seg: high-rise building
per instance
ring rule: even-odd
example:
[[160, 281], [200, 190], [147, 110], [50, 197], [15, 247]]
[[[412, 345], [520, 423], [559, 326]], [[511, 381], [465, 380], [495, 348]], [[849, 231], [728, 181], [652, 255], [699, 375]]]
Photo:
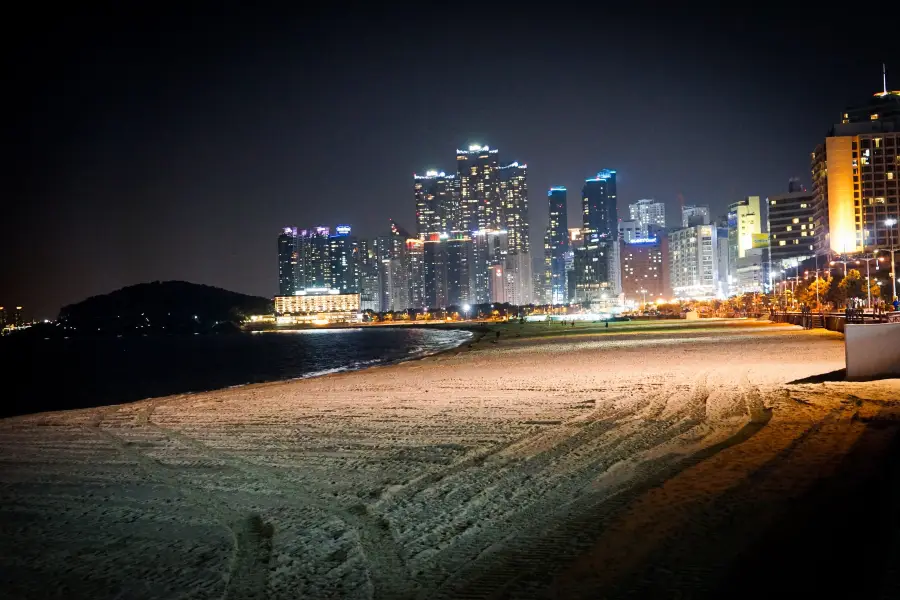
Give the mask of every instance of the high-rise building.
[[510, 164], [499, 168], [499, 175], [500, 197], [502, 204], [502, 229], [507, 230], [509, 254], [530, 253], [528, 209], [527, 165], [514, 162]]
[[682, 207], [682, 227], [693, 227], [697, 225], [710, 225], [710, 212], [708, 206], [686, 205]]
[[576, 300], [583, 303], [594, 304], [608, 304], [613, 302], [620, 290], [620, 277], [618, 245], [618, 227], [616, 181], [616, 171], [605, 169], [598, 173], [596, 177], [586, 179], [582, 191], [583, 246], [575, 251], [574, 262]]
[[374, 246], [369, 240], [360, 240], [359, 245], [360, 293], [360, 300], [361, 310], [371, 310], [377, 312], [381, 311], [381, 305], [380, 298], [381, 290], [379, 274], [379, 265]]
[[424, 286], [424, 246], [425, 240], [416, 238], [406, 240], [406, 246], [404, 255], [404, 259], [406, 263], [406, 275], [409, 288], [408, 295], [408, 301], [409, 307], [416, 308], [428, 307], [429, 305], [426, 298]]
[[423, 240], [431, 233], [448, 233], [457, 229], [459, 216], [459, 206], [456, 195], [456, 175], [430, 170], [424, 176], [414, 175], [414, 186], [416, 205], [416, 232], [419, 239]]
[[296, 275], [298, 258], [297, 245], [298, 233], [296, 227], [285, 227], [279, 235], [277, 244], [278, 248], [278, 262], [279, 296], [286, 296], [294, 295], [296, 288]]
[[815, 213], [813, 221], [816, 254], [841, 254], [890, 249], [890, 227], [884, 223], [890, 219], [900, 219], [900, 103], [900, 91], [888, 91], [885, 78], [883, 91], [876, 93], [867, 103], [846, 109], [842, 114], [841, 123], [833, 125], [823, 144], [818, 145], [812, 155], [812, 177]]
[[471, 238], [461, 233], [456, 233], [449, 236], [432, 234], [423, 243], [423, 289], [426, 306], [445, 308], [452, 306], [459, 308], [469, 303], [469, 259], [471, 255]]
[[676, 297], [683, 298], [711, 298], [716, 296], [718, 287], [717, 228], [711, 225], [699, 225], [668, 232], [669, 250], [669, 282]]
[[629, 205], [629, 214], [630, 220], [635, 221], [639, 224], [641, 232], [640, 237], [646, 238], [650, 236], [651, 229], [661, 230], [666, 228], [665, 204], [651, 199], [642, 199], [634, 203]]
[[503, 227], [506, 231], [507, 249], [503, 262], [507, 301], [515, 305], [525, 305], [533, 302], [532, 268], [530, 249], [530, 231], [528, 217], [527, 165], [514, 162], [499, 168], [499, 180]]
[[739, 201], [730, 204], [728, 211], [729, 266], [729, 284], [733, 284], [736, 280], [738, 260], [744, 258], [752, 248], [768, 247], [768, 239], [762, 235], [762, 225], [765, 221], [759, 196], [749, 196]]
[[670, 293], [668, 283], [669, 266], [668, 261], [668, 239], [665, 235], [658, 238], [650, 238], [632, 243], [621, 242], [620, 251], [622, 290], [626, 301], [643, 302], [653, 301], [662, 297], [668, 297]]
[[499, 199], [498, 150], [476, 144], [468, 146], [468, 150], [457, 150], [457, 166], [460, 212], [460, 230], [471, 232], [482, 230], [502, 230], [502, 211]]
[[301, 268], [302, 279], [298, 277], [298, 290], [314, 288], [330, 288], [332, 283], [331, 272], [331, 264], [329, 255], [330, 245], [330, 227], [317, 227], [310, 230], [301, 230], [298, 235], [299, 261]]
[[354, 294], [359, 293], [360, 279], [360, 250], [358, 240], [350, 235], [351, 231], [350, 225], [338, 225], [335, 229], [335, 233], [329, 236], [329, 263], [330, 288], [339, 290], [345, 294]]
[[447, 275], [446, 280], [447, 306], [455, 306], [460, 307], [471, 302], [471, 298], [469, 286], [470, 278], [470, 260], [472, 242], [471, 238], [463, 234], [454, 234], [444, 242], [446, 249], [446, 269]]
[[554, 304], [561, 304], [567, 302], [568, 296], [565, 262], [569, 247], [569, 240], [567, 220], [567, 189], [562, 186], [551, 187], [548, 193], [549, 215], [550, 221], [548, 230], [549, 260], [549, 284], [550, 302]]
[[603, 239], [611, 240], [617, 238], [617, 211], [616, 170], [603, 169], [593, 178], [586, 179], [582, 192], [583, 227], [586, 244]]
[[475, 303], [483, 303], [492, 302], [492, 290], [494, 273], [490, 272], [492, 267], [505, 264], [507, 256], [508, 239], [506, 230], [479, 230], [471, 233], [472, 247], [472, 263], [475, 267], [474, 273], [470, 273], [470, 280]]
[[[726, 224], [716, 224], [712, 226], [716, 229], [716, 245], [715, 260], [717, 267], [717, 272], [716, 291], [717, 295], [724, 298], [730, 296], [728, 276], [730, 272], [729, 261], [729, 250], [728, 229]], [[726, 219], [723, 223], [727, 223]]]
[[771, 196], [767, 199], [768, 208], [767, 225], [769, 236], [770, 252], [773, 265], [782, 266], [784, 261], [801, 260], [814, 255], [814, 193], [805, 191], [797, 191], [779, 195]]

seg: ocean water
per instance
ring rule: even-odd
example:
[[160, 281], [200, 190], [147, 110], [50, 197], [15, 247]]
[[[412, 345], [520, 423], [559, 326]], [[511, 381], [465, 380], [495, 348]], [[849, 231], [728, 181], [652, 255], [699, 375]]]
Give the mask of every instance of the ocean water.
[[224, 335], [167, 336], [50, 339], [9, 336], [0, 339], [0, 417], [54, 410], [94, 407], [174, 394], [212, 390], [246, 384], [316, 376], [419, 357], [457, 346], [471, 337], [468, 332], [414, 328], [362, 328], [349, 329], [290, 331]]

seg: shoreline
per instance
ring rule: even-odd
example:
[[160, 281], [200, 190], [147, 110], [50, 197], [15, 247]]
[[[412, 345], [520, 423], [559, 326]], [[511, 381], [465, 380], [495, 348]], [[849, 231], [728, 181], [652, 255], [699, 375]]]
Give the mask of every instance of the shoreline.
[[[280, 381], [93, 409], [23, 416], [0, 422], [0, 481], [8, 509], [1, 512], [0, 564], [8, 574], [13, 596], [42, 595], [46, 580], [68, 585], [71, 594], [110, 599], [118, 590], [137, 598], [136, 580], [150, 596], [223, 597], [234, 587], [270, 598], [487, 598], [499, 595], [580, 598], [727, 592], [743, 564], [761, 564], [782, 539], [774, 527], [786, 522], [796, 530], [827, 516], [824, 511], [802, 512], [792, 498], [839, 507], [838, 498], [852, 498], [845, 486], [829, 492], [845, 458], [860, 452], [855, 464], [881, 465], [890, 456], [900, 421], [900, 379], [871, 382], [790, 383], [841, 366], [844, 347], [838, 334], [756, 321], [700, 321], [656, 329], [634, 326], [610, 333], [558, 326], [503, 328], [498, 344], [492, 328], [465, 345], [417, 360], [302, 380]], [[841, 539], [792, 539], [799, 553], [835, 551]], [[888, 494], [882, 505], [895, 506], [893, 493], [877, 485], [859, 498]], [[78, 560], [60, 561], [57, 553], [77, 544]], [[129, 546], [108, 552], [122, 536]], [[854, 540], [865, 544], [865, 532], [853, 530]], [[892, 546], [877, 544], [889, 561]]]
[[[447, 328], [442, 331], [453, 331], [468, 336], [456, 341], [446, 342], [429, 347], [411, 345], [410, 351], [405, 354], [391, 358], [380, 357], [368, 359], [353, 360], [340, 366], [308, 372], [293, 376], [282, 376], [262, 381], [252, 381], [255, 373], [248, 373], [249, 381], [215, 384], [194, 383], [190, 389], [161, 394], [151, 394], [141, 397], [133, 397], [122, 400], [108, 399], [100, 403], [86, 406], [74, 406], [34, 410], [7, 415], [0, 415], [0, 421], [35, 415], [73, 411], [97, 410], [104, 407], [125, 405], [137, 402], [144, 402], [175, 397], [188, 397], [201, 394], [224, 392], [250, 386], [254, 386], [301, 381], [353, 372], [380, 367], [386, 367], [409, 361], [421, 360], [448, 352], [455, 351], [469, 344], [476, 335], [476, 328]], [[158, 338], [168, 341], [182, 337], [186, 340], [194, 340], [194, 336], [179, 336], [165, 335]], [[123, 338], [118, 337], [85, 338], [111, 342]], [[241, 335], [255, 335], [263, 333], [280, 333], [275, 331], [248, 332], [240, 332]], [[337, 328], [332, 331], [364, 331], [364, 328]], [[175, 385], [169, 387], [188, 387], [183, 381], [181, 386]], [[230, 334], [227, 340], [233, 340], [235, 336]], [[21, 389], [26, 389], [23, 382]], [[311, 331], [328, 331], [323, 329]], [[293, 333], [291, 330], [282, 333]]]

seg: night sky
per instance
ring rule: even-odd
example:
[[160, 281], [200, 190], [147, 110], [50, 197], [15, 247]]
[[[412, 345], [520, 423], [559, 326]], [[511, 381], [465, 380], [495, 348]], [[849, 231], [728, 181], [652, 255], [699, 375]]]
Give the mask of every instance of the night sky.
[[737, 18], [723, 14], [696, 18], [647, 10], [630, 15], [584, 8], [555, 15], [514, 3], [488, 10], [469, 3], [433, 9], [364, 13], [345, 7], [331, 14], [282, 15], [272, 11], [194, 14], [133, 11], [90, 15], [36, 15], [6, 25], [5, 195], [0, 243], [0, 304], [24, 304], [30, 316], [54, 318], [60, 306], [142, 281], [181, 279], [269, 297], [277, 291], [276, 236], [280, 227], [349, 224], [363, 237], [385, 232], [389, 216], [414, 230], [413, 173], [432, 168], [455, 171], [455, 150], [476, 142], [499, 148], [501, 160], [528, 162], [533, 250], [539, 251], [547, 220], [546, 187], [568, 185], [570, 225], [578, 225], [581, 182], [602, 168], [617, 168], [620, 216], [628, 203], [646, 197], [666, 201], [670, 224], [676, 224], [679, 192], [687, 203], [709, 204], [717, 215], [740, 196], [785, 193], [789, 176], [809, 180], [809, 155], [846, 104], [864, 101], [881, 87], [881, 62], [888, 63], [888, 82], [900, 88], [900, 57], [888, 13], [863, 45], [847, 31], [846, 16], [820, 14], [821, 23], [809, 20], [814, 11]]

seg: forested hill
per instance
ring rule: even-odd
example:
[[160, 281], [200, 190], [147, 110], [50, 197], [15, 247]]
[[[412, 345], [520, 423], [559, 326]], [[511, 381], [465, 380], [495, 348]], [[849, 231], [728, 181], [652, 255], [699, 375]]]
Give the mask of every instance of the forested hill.
[[104, 295], [93, 296], [81, 302], [63, 307], [59, 315], [59, 325], [71, 333], [132, 333], [167, 332], [171, 333], [211, 331], [229, 324], [239, 324], [244, 317], [253, 314], [264, 314], [273, 312], [271, 299], [242, 294], [215, 287], [181, 281], [145, 283], [129, 286]]

